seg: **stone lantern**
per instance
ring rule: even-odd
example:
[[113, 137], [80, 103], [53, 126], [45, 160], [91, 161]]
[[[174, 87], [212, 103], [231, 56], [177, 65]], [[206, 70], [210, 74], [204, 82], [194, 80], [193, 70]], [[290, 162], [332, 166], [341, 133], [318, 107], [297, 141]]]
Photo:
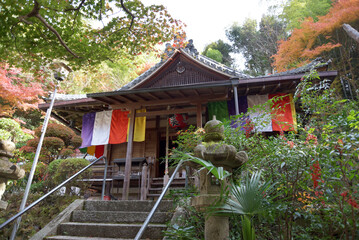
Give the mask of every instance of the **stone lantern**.
[[9, 141], [0, 140], [0, 209], [6, 209], [8, 204], [7, 202], [1, 200], [2, 196], [5, 191], [7, 182], [9, 179], [14, 180], [20, 179], [24, 177], [25, 175], [25, 171], [16, 165], [10, 162], [9, 158], [13, 157], [13, 152], [15, 149], [15, 145], [13, 142]]
[[[224, 141], [224, 127], [219, 120], [214, 119], [206, 123], [204, 128], [205, 130], [204, 140], [201, 144], [197, 145], [194, 151], [196, 157], [209, 161], [217, 167], [221, 167], [230, 172], [239, 167], [249, 159], [245, 151], [238, 152], [234, 146], [225, 144], [220, 141]], [[201, 211], [205, 211], [207, 207], [208, 207], [216, 202], [220, 196], [221, 188], [213, 178], [212, 174], [208, 174], [208, 170], [202, 170], [200, 173], [200, 194], [192, 200], [192, 205]], [[229, 235], [229, 226], [228, 217], [213, 215], [205, 219], [205, 240], [221, 240], [228, 239]]]

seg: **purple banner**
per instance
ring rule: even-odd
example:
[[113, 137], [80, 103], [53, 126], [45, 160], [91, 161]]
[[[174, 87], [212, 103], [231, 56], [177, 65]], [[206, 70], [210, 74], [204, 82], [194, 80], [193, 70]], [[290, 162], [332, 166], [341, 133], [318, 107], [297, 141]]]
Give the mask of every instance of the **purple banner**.
[[82, 127], [81, 137], [82, 139], [82, 144], [80, 148], [82, 148], [91, 146], [91, 143], [93, 134], [94, 124], [96, 113], [94, 112], [90, 112], [92, 113], [88, 113], [83, 116]]

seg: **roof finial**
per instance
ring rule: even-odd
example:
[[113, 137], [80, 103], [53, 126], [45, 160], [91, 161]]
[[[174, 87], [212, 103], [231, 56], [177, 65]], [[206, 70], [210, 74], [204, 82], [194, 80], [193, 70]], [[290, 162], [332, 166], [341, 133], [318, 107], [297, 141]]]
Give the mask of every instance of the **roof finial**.
[[188, 51], [196, 55], [197, 56], [199, 54], [197, 50], [194, 46], [193, 41], [193, 39], [190, 39], [188, 42], [188, 43], [185, 48], [185, 49], [190, 50]]

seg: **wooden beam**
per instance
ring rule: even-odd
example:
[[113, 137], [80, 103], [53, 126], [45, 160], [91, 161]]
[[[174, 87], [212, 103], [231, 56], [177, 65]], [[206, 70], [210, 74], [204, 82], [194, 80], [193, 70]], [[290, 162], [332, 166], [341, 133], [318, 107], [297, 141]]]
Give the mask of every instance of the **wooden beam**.
[[161, 100], [161, 99], [152, 93], [150, 92], [146, 93], [152, 97], [157, 100]]
[[114, 99], [122, 104], [122, 103], [126, 103], [127, 102], [123, 100], [117, 96], [112, 96], [110, 97]]
[[138, 94], [135, 94], [133, 95], [145, 101], [148, 101], [149, 99], [142, 96]]
[[278, 83], [274, 88], [272, 91], [275, 93], [280, 87], [281, 85], [281, 83]]
[[120, 99], [125, 102], [129, 102], [127, 101], [133, 102], [137, 102], [137, 101], [133, 99], [128, 96], [124, 95], [116, 95], [115, 97]]
[[167, 96], [167, 97], [172, 99], [174, 97], [167, 92], [165, 91], [161, 92]]
[[190, 104], [194, 102], [200, 102], [207, 98], [208, 98], [209, 101], [219, 101], [226, 100], [228, 96], [227, 92], [226, 94], [208, 95], [203, 95], [199, 97], [193, 98], [186, 97], [186, 98], [165, 99], [161, 100], [157, 100], [147, 101], [135, 103], [119, 104], [118, 104], [110, 106], [114, 109], [120, 109], [125, 107], [142, 108], [140, 107], [153, 106], [169, 105], [178, 104]]
[[128, 200], [130, 183], [130, 179], [132, 164], [133, 141], [134, 129], [135, 120], [136, 114], [136, 110], [132, 107], [130, 114], [130, 119], [128, 139], [126, 157], [125, 169], [125, 173], [123, 185], [122, 200]]
[[200, 94], [197, 89], [193, 89], [193, 90], [195, 93], [195, 95], [200, 96]]
[[110, 105], [120, 103], [118, 104], [122, 104], [120, 102], [108, 97], [103, 97], [102, 96], [101, 101]]
[[[182, 108], [166, 110], [153, 111], [149, 112], [137, 113], [136, 116], [139, 117], [145, 117], [156, 116], [167, 115], [179, 113], [193, 113], [197, 112], [197, 108], [193, 108], [195, 107], [191, 108]], [[204, 111], [204, 108], [202, 108], [202, 111]]]
[[188, 96], [184, 94], [181, 90], [178, 90], [179, 94], [183, 97], [188, 97]]

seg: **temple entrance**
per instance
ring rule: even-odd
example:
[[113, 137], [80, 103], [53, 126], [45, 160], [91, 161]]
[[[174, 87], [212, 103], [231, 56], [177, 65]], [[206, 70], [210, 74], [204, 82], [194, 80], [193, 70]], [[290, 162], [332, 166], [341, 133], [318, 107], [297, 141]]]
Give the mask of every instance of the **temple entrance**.
[[[159, 173], [158, 177], [163, 177], [165, 172], [165, 166], [166, 148], [166, 140], [164, 139], [162, 140], [160, 140], [159, 158]], [[173, 149], [172, 148], [177, 146], [177, 145], [173, 143], [171, 139], [169, 141], [169, 149]]]

